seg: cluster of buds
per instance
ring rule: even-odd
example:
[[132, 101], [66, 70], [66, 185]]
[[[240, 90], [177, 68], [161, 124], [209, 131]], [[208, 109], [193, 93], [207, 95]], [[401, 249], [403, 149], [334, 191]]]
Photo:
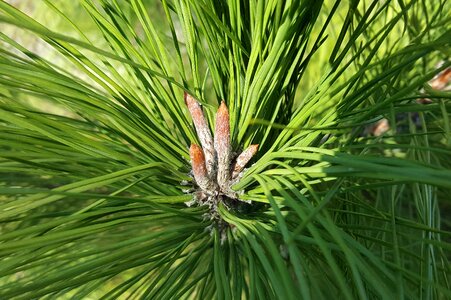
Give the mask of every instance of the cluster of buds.
[[213, 138], [200, 105], [191, 95], [185, 93], [184, 98], [195, 127], [201, 146], [195, 144], [191, 144], [190, 149], [190, 155], [192, 168], [192, 172], [197, 189], [194, 194], [194, 201], [201, 205], [209, 205], [211, 213], [210, 218], [218, 217], [216, 209], [219, 202], [230, 199], [234, 200], [238, 200], [238, 195], [230, 188], [240, 177], [246, 165], [256, 153], [258, 149], [258, 145], [251, 145], [235, 158], [232, 152], [231, 145], [229, 115], [228, 108], [223, 100], [216, 114], [216, 120], [214, 136]]

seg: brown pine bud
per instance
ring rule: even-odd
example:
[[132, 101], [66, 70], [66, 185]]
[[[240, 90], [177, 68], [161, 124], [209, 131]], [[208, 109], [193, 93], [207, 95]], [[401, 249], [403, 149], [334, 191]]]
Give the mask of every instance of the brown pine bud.
[[209, 190], [212, 186], [212, 182], [210, 181], [206, 167], [204, 154], [201, 147], [195, 144], [191, 144], [190, 151], [190, 155], [192, 167], [194, 178], [198, 186], [204, 191]]
[[447, 68], [441, 72], [429, 82], [430, 85], [433, 89], [438, 90], [445, 90], [449, 89], [449, 86], [451, 82], [451, 68]]
[[226, 105], [223, 100], [216, 114], [216, 122], [214, 140], [214, 147], [216, 151], [218, 164], [217, 177], [217, 183], [221, 188], [226, 189], [230, 178], [230, 163], [231, 157], [230, 134], [229, 113]]
[[390, 125], [388, 119], [384, 118], [375, 123], [369, 127], [369, 133], [376, 137], [380, 136], [390, 130]]
[[205, 158], [205, 164], [210, 178], [214, 179], [216, 175], [216, 155], [213, 143], [213, 139], [208, 125], [201, 108], [198, 102], [190, 95], [185, 92], [184, 99], [193, 120], [194, 125], [199, 139], [204, 152]]
[[254, 144], [252, 145], [251, 145], [238, 156], [234, 165], [232, 174], [232, 178], [236, 178], [255, 154], [257, 153], [259, 145], [258, 144]]
[[[432, 89], [442, 91], [440, 90], [447, 91], [451, 90], [451, 67], [449, 67], [444, 70], [438, 74], [432, 79], [428, 82]], [[433, 103], [433, 100], [428, 98], [420, 98], [415, 101], [419, 104], [428, 104]], [[423, 93], [425, 92], [424, 89], [421, 89], [420, 92]]]

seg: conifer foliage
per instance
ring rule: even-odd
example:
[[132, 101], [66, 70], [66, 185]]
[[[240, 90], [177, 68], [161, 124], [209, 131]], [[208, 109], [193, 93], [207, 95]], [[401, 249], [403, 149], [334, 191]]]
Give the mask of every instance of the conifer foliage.
[[34, 15], [14, 1], [0, 1], [0, 208], [0, 299], [440, 299], [451, 298], [449, 199], [451, 184], [450, 68], [451, 30], [449, 26], [450, 2], [440, 0], [264, 1], [169, 0], [153, 1], [92, 0], [66, 1], [42, 0], [43, 15]]

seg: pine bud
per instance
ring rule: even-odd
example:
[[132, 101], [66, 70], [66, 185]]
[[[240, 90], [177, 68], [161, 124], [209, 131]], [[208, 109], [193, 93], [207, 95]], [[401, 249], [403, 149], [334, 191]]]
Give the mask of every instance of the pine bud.
[[441, 72], [429, 82], [430, 85], [433, 89], [438, 90], [446, 90], [450, 88], [451, 78], [451, 68], [447, 68]]
[[216, 175], [216, 155], [213, 143], [213, 139], [209, 128], [201, 108], [198, 102], [190, 95], [185, 92], [184, 99], [193, 120], [195, 128], [203, 150], [205, 157], [205, 164], [210, 178], [214, 179]]
[[209, 190], [212, 186], [212, 182], [210, 181], [206, 167], [204, 154], [201, 147], [195, 144], [191, 144], [190, 151], [190, 155], [192, 167], [194, 178], [198, 186], [203, 190]]
[[214, 140], [214, 147], [216, 151], [218, 164], [217, 177], [217, 183], [222, 189], [226, 189], [229, 182], [230, 176], [230, 163], [231, 157], [230, 134], [229, 113], [226, 105], [224, 101], [222, 101], [216, 115], [216, 122]]
[[232, 178], [236, 178], [246, 165], [257, 152], [258, 150], [259, 145], [258, 144], [254, 144], [252, 145], [251, 145], [238, 156], [235, 163], [234, 168], [233, 166]]

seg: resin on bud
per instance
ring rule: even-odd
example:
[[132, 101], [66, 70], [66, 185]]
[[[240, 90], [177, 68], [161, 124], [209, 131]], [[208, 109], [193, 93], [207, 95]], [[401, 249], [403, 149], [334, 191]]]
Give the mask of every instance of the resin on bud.
[[214, 179], [216, 175], [216, 155], [213, 143], [213, 139], [207, 122], [204, 116], [202, 109], [197, 101], [190, 95], [185, 92], [184, 95], [184, 99], [193, 120], [194, 125], [199, 139], [204, 152], [205, 158], [205, 163], [209, 177]]
[[210, 179], [209, 180], [208, 172], [206, 168], [204, 153], [203, 154], [202, 148], [195, 144], [191, 144], [190, 151], [190, 155], [192, 167], [194, 178], [197, 184], [202, 190], [206, 191], [211, 189], [213, 185]]
[[257, 153], [259, 145], [258, 144], [254, 144], [252, 145], [251, 145], [240, 154], [237, 158], [234, 167], [233, 166], [232, 177], [233, 179], [237, 177], [254, 155]]
[[217, 182], [220, 188], [224, 190], [228, 188], [230, 177], [231, 146], [230, 143], [230, 134], [229, 113], [226, 105], [224, 101], [222, 101], [216, 115], [216, 122], [214, 138], [214, 147], [216, 151], [218, 164], [217, 171]]

